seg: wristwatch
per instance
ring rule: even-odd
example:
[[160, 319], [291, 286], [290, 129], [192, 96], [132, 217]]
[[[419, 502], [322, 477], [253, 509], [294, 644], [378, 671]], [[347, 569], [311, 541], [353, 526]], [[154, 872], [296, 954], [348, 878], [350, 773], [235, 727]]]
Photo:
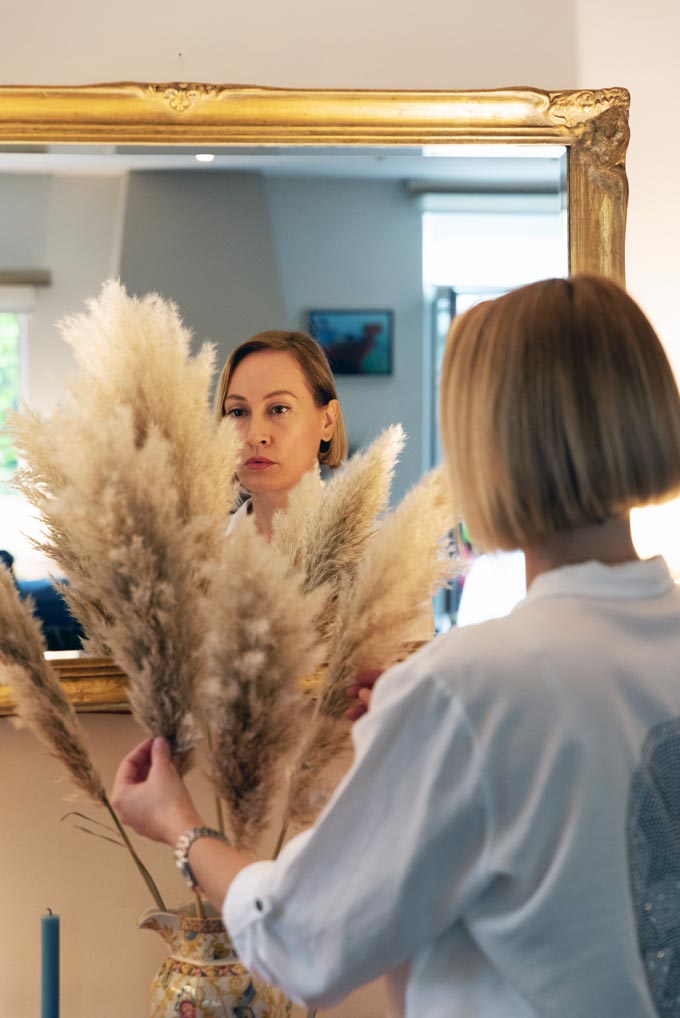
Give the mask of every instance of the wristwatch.
[[227, 837], [218, 830], [208, 827], [193, 827], [183, 833], [179, 838], [174, 852], [176, 864], [188, 885], [192, 890], [196, 890], [199, 885], [188, 858], [190, 848], [196, 840], [207, 837], [216, 839], [229, 845]]

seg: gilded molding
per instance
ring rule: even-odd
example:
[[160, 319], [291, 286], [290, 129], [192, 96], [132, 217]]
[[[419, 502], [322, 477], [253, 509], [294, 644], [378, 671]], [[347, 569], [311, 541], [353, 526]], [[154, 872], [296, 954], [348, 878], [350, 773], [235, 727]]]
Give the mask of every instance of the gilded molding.
[[221, 90], [216, 86], [197, 83], [186, 83], [182, 82], [171, 85], [150, 84], [146, 86], [146, 91], [149, 96], [160, 98], [165, 101], [170, 109], [179, 114], [187, 113], [201, 101], [218, 99]]
[[136, 142], [230, 144], [429, 144], [455, 142], [546, 143], [573, 144], [591, 121], [615, 103], [626, 111], [629, 94], [623, 89], [588, 90], [556, 92], [525, 88], [472, 91], [311, 90], [187, 82], [146, 83], [123, 82], [75, 86], [0, 86], [0, 144], [28, 141], [132, 143]]
[[[188, 82], [151, 83], [125, 82], [74, 86], [0, 86], [0, 144], [186, 144], [287, 146], [320, 145], [412, 146], [452, 144], [554, 144], [568, 147], [568, 199], [570, 271], [596, 271], [624, 281], [624, 246], [627, 199], [625, 156], [629, 138], [628, 125], [629, 94], [624, 88], [566, 91], [514, 88], [480, 91], [307, 90]], [[78, 710], [117, 711], [126, 710], [125, 677], [109, 662], [81, 659], [74, 665], [59, 664], [62, 680]], [[14, 710], [9, 691], [0, 685], [0, 714]]]
[[628, 120], [630, 97], [627, 90], [620, 88], [597, 90], [586, 90], [564, 93], [553, 93], [551, 97], [550, 114], [556, 121], [577, 134], [582, 143], [590, 148], [594, 156], [602, 167], [616, 168], [625, 167], [625, 157], [630, 135]]
[[[77, 711], [88, 712], [123, 713], [129, 712], [126, 689], [127, 685], [126, 675], [109, 659], [95, 658], [54, 659], [50, 663], [57, 673], [70, 699]], [[15, 715], [15, 703], [10, 688], [0, 684], [0, 716]]]

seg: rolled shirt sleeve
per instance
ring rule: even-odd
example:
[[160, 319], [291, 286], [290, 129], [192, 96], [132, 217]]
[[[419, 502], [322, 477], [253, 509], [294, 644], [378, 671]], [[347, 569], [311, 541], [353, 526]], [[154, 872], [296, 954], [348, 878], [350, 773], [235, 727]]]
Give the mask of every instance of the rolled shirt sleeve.
[[389, 671], [375, 689], [371, 711], [352, 728], [356, 759], [314, 827], [291, 840], [275, 862], [258, 862], [242, 870], [231, 885], [223, 906], [224, 921], [246, 968], [280, 987], [295, 1001], [315, 1008], [332, 1006], [356, 988], [408, 960], [452, 926], [470, 900], [479, 894], [484, 884], [484, 858], [488, 827], [488, 796], [473, 733], [464, 710], [450, 684], [417, 668], [413, 659]]

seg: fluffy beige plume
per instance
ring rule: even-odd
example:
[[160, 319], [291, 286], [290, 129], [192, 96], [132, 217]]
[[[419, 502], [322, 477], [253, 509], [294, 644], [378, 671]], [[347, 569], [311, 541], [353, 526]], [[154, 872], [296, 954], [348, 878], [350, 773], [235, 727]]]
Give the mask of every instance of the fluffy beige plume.
[[54, 671], [44, 657], [44, 643], [39, 624], [30, 612], [30, 607], [23, 604], [10, 573], [4, 566], [0, 566], [0, 661], [3, 677], [14, 693], [20, 718], [46, 746], [51, 754], [65, 767], [75, 785], [96, 803], [103, 804], [105, 800], [104, 786], [90, 758], [86, 737]]
[[[12, 432], [19, 447], [29, 461], [29, 477], [47, 493], [67, 480], [68, 474], [59, 476], [51, 464], [50, 452], [58, 447], [58, 438], [42, 429], [40, 424], [58, 429], [60, 417], [105, 422], [112, 407], [126, 405], [132, 410], [137, 444], [142, 444], [152, 425], [170, 442], [177, 485], [186, 519], [203, 512], [226, 518], [234, 489], [233, 471], [224, 468], [237, 466], [239, 444], [233, 429], [216, 429], [211, 404], [211, 390], [215, 358], [213, 346], [204, 344], [195, 357], [191, 355], [191, 332], [184, 327], [175, 305], [153, 293], [142, 298], [130, 297], [118, 282], [109, 282], [103, 286], [100, 297], [87, 302], [88, 312], [67, 317], [58, 325], [63, 339], [72, 347], [81, 370], [66, 390], [65, 398], [50, 422], [34, 414], [26, 432], [22, 430], [23, 413], [15, 416]], [[22, 448], [28, 440], [31, 449]]]
[[275, 512], [272, 522], [272, 543], [282, 554], [286, 555], [293, 569], [303, 568], [309, 542], [310, 519], [315, 519], [320, 514], [324, 489], [320, 477], [318, 462], [314, 468], [306, 473], [290, 493], [286, 510]]
[[205, 545], [209, 543], [212, 520], [205, 516], [186, 521], [179, 493], [175, 485], [173, 459], [169, 441], [151, 426], [142, 445], [138, 446], [130, 407], [112, 408], [108, 422], [84, 422], [85, 432], [61, 428], [64, 454], [73, 451], [69, 486], [51, 504], [51, 515], [56, 527], [68, 528], [74, 543], [89, 564], [89, 574], [77, 577], [78, 594], [87, 604], [103, 603], [107, 614], [105, 638], [114, 660], [129, 678], [129, 697], [133, 714], [149, 733], [164, 736], [170, 743], [178, 769], [185, 770], [202, 733], [193, 713], [195, 685], [205, 667], [203, 645], [205, 630], [200, 597], [206, 583]]
[[327, 602], [318, 626], [322, 639], [328, 639], [336, 618], [335, 604], [341, 584], [354, 576], [368, 541], [377, 529], [377, 518], [387, 505], [394, 469], [406, 438], [401, 425], [392, 425], [376, 438], [366, 450], [357, 454], [324, 485], [320, 485], [316, 471], [307, 475], [290, 495], [287, 511], [274, 514], [272, 542], [288, 556], [293, 566], [302, 570], [305, 577], [305, 591], [311, 591], [323, 585], [328, 585]]
[[210, 624], [208, 677], [200, 689], [201, 705], [209, 736], [210, 776], [217, 795], [227, 803], [231, 835], [237, 847], [254, 846], [267, 820], [279, 763], [295, 741], [304, 704], [298, 679], [317, 668], [323, 656], [314, 621], [326, 596], [323, 588], [304, 595], [301, 574], [291, 573], [288, 560], [255, 531], [253, 520], [246, 520], [226, 542], [210, 583], [210, 594], [206, 604]]
[[299, 745], [291, 763], [288, 776], [287, 803], [284, 816], [284, 833], [291, 825], [299, 828], [310, 826], [325, 805], [332, 791], [332, 787], [322, 781], [325, 770], [334, 759], [347, 748], [349, 731], [348, 726], [326, 716], [317, 713]]
[[92, 564], [87, 560], [86, 552], [75, 544], [68, 519], [62, 522], [53, 512], [55, 501], [69, 486], [69, 477], [59, 465], [63, 444], [55, 442], [59, 428], [53, 428], [49, 420], [28, 408], [20, 412], [7, 414], [16, 448], [25, 459], [25, 464], [12, 483], [36, 509], [43, 526], [44, 540], [33, 540], [35, 547], [57, 563], [63, 573], [72, 579], [71, 586], [57, 584], [74, 615], [79, 619], [87, 635], [85, 646], [89, 656], [111, 656], [106, 634], [111, 620], [101, 602], [81, 596], [80, 587], [83, 580], [91, 580]]
[[132, 710], [148, 731], [168, 738], [180, 769], [184, 769], [200, 733], [192, 714], [193, 685], [204, 667], [200, 652], [204, 630], [198, 599], [206, 584], [205, 568], [220, 548], [233, 491], [240, 444], [229, 421], [216, 426], [209, 397], [215, 356], [207, 345], [193, 358], [190, 353], [191, 333], [183, 327], [175, 306], [154, 294], [141, 299], [130, 297], [118, 283], [108, 283], [98, 299], [89, 302], [87, 313], [70, 317], [61, 324], [62, 337], [72, 346], [81, 369], [49, 421], [27, 411], [14, 416], [13, 429], [19, 450], [28, 463], [19, 485], [39, 510], [47, 533], [41, 547], [70, 578], [64, 593], [89, 636], [87, 652], [110, 654], [130, 678]]
[[[70, 401], [79, 405], [85, 418], [105, 420], [112, 406], [129, 405], [133, 416], [136, 444], [141, 445], [153, 426], [169, 443], [180, 507], [186, 520], [204, 513], [226, 521], [234, 490], [234, 476], [240, 446], [233, 429], [216, 429], [210, 399], [216, 357], [212, 345], [204, 343], [196, 355], [191, 355], [192, 332], [183, 326], [176, 304], [152, 293], [140, 298], [129, 296], [121, 284], [112, 280], [104, 285], [100, 296], [87, 302], [87, 312], [65, 318], [59, 326], [62, 337], [72, 348], [83, 371], [69, 389]], [[217, 528], [214, 547], [219, 545], [223, 531]]]
[[310, 822], [309, 792], [313, 777], [324, 769], [329, 759], [329, 745], [340, 746], [346, 737], [347, 727], [343, 717], [348, 705], [346, 690], [360, 671], [372, 668], [386, 668], [404, 655], [403, 634], [423, 603], [451, 579], [459, 567], [448, 536], [455, 522], [451, 494], [442, 467], [432, 471], [410, 490], [397, 508], [383, 519], [380, 529], [368, 544], [353, 583], [343, 585], [337, 604], [337, 622], [328, 665], [317, 700], [314, 717], [296, 754], [291, 773], [287, 815], [292, 823]]

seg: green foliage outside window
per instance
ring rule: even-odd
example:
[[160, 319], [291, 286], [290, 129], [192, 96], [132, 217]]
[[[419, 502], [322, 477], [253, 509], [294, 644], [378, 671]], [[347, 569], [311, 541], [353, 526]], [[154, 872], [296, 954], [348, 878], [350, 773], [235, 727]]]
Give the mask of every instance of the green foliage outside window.
[[20, 328], [18, 315], [0, 312], [0, 486], [12, 476], [17, 466], [17, 456], [9, 437], [4, 431], [6, 415], [9, 409], [16, 409], [18, 405], [20, 385]]

